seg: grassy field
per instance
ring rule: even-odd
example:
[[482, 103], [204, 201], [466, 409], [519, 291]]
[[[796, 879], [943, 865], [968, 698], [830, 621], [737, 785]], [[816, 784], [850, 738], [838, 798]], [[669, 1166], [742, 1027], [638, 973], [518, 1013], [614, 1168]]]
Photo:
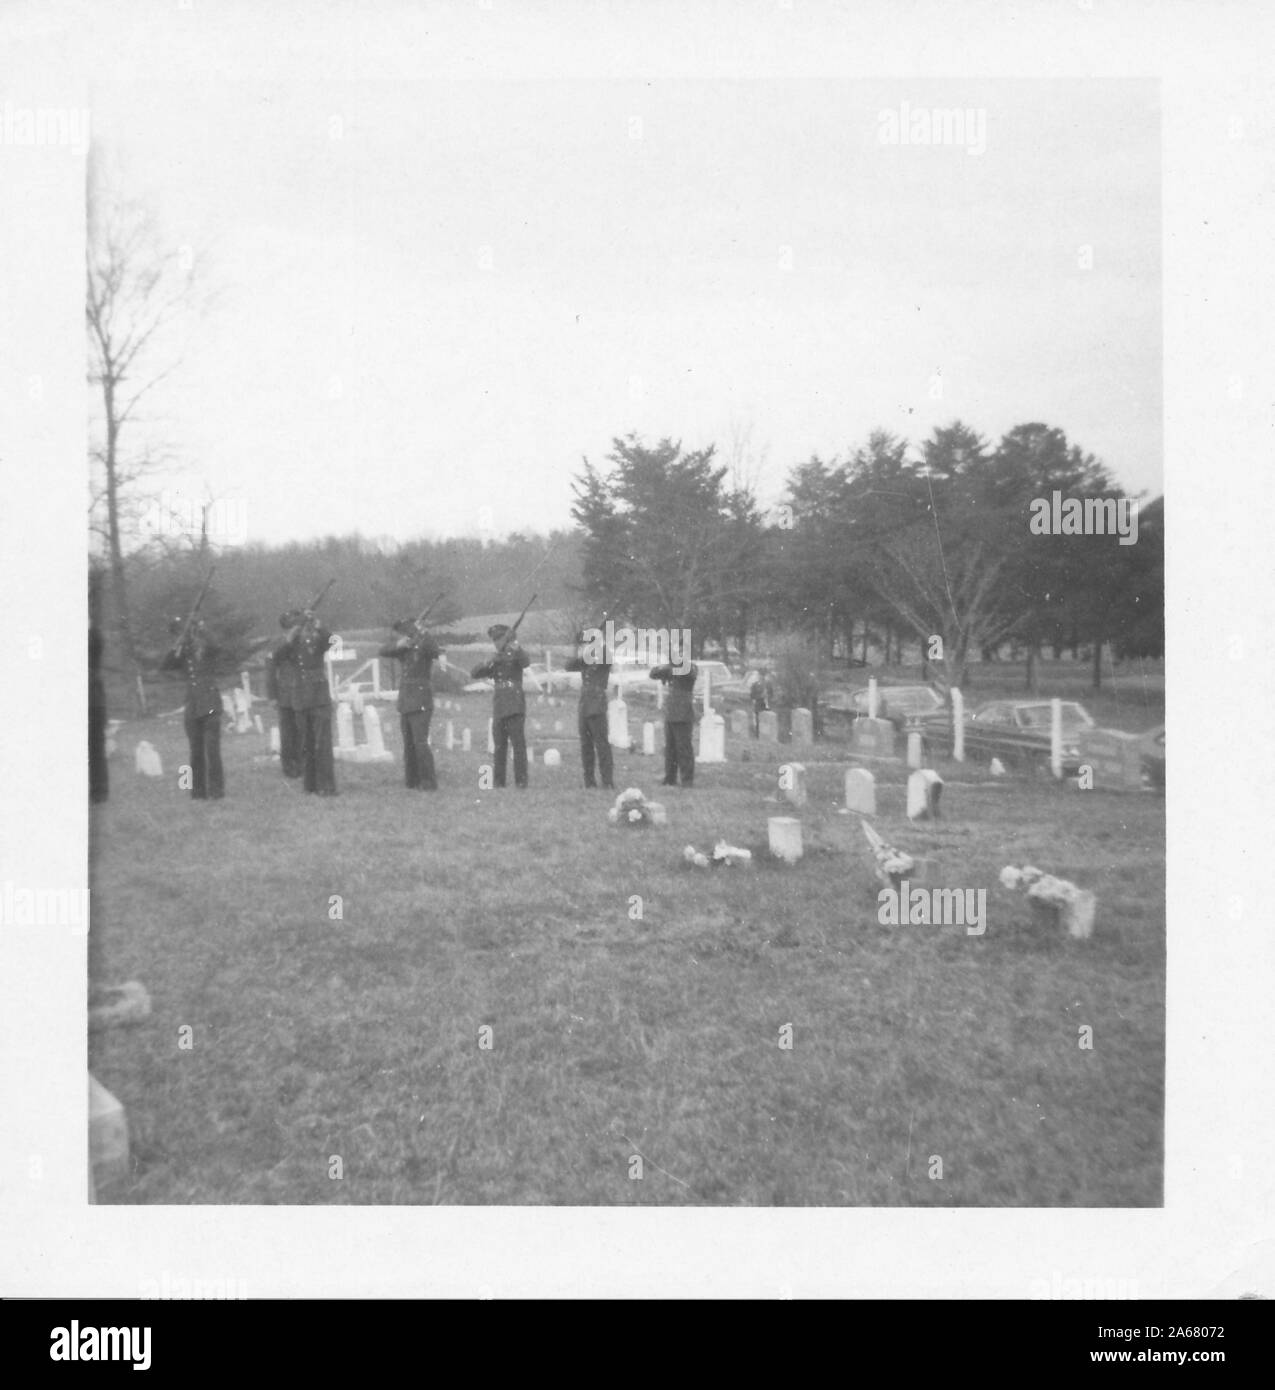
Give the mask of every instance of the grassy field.
[[[264, 760], [259, 736], [226, 736], [227, 800], [195, 804], [175, 783], [186, 750], [179, 720], [147, 721], [122, 728], [109, 804], [93, 808], [92, 981], [142, 980], [154, 1004], [144, 1024], [90, 1034], [90, 1067], [128, 1108], [134, 1175], [111, 1199], [147, 1203], [457, 1203], [817, 1205], [1158, 1205], [1161, 1201], [1164, 1044], [1164, 802], [1030, 780], [991, 783], [977, 766], [947, 767], [942, 821], [926, 829], [905, 820], [902, 769], [878, 765], [878, 829], [898, 846], [930, 859], [938, 884], [988, 889], [988, 929], [878, 925], [873, 867], [857, 817], [838, 813], [845, 751], [826, 747], [806, 757], [812, 800], [802, 812], [808, 854], [800, 864], [705, 872], [681, 864], [683, 845], [709, 849], [718, 837], [762, 851], [783, 750], [731, 744], [728, 764], [701, 768], [694, 791], [667, 791], [668, 827], [630, 832], [606, 824], [607, 794], [582, 789], [574, 740], [562, 737], [563, 766], [534, 765], [530, 790], [479, 791], [481, 752], [438, 751], [439, 793], [408, 793], [396, 766], [338, 765], [338, 798], [305, 797]], [[999, 868], [1030, 861], [1098, 892], [1096, 935], [1084, 943], [1036, 933], [1022, 899], [997, 886]], [[657, 759], [620, 757], [616, 783], [659, 794]], [[144, 736], [164, 755], [164, 780], [135, 776], [131, 749]], [[488, 700], [472, 696], [459, 716], [484, 748]], [[531, 712], [545, 726], [575, 727], [571, 703]], [[1164, 717], [1158, 695], [1127, 727], [1144, 728]], [[1092, 1051], [1077, 1045], [1083, 1025], [1093, 1028]]]

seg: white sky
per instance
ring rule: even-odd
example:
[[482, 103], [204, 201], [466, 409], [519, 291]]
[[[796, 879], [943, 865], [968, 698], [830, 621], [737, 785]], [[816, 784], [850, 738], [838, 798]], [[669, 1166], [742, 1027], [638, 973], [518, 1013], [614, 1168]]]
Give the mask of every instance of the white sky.
[[[600, 462], [615, 434], [671, 435], [694, 447], [747, 431], [765, 502], [776, 501], [787, 468], [812, 454], [843, 454], [879, 425], [916, 439], [959, 416], [993, 439], [1015, 423], [1044, 419], [1099, 456], [1127, 489], [1162, 491], [1159, 116], [1155, 83], [1104, 81], [821, 81], [333, 81], [98, 84], [92, 92], [94, 135], [108, 142], [129, 189], [151, 201], [173, 243], [208, 249], [220, 306], [193, 329], [181, 374], [155, 405], [185, 470], [169, 486], [234, 499], [251, 538], [275, 541], [357, 529], [370, 536], [472, 534], [569, 525], [570, 481], [584, 454]], [[986, 149], [881, 145], [878, 115], [902, 104], [985, 109]], [[1093, 269], [1079, 267], [1081, 246], [1092, 246]]]

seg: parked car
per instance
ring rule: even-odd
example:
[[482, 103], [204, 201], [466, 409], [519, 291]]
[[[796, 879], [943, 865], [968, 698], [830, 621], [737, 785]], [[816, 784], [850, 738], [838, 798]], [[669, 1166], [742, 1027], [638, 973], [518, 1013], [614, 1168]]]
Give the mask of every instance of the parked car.
[[1142, 771], [1145, 785], [1160, 790], [1165, 789], [1165, 726], [1161, 725], [1149, 731], [1142, 736]]
[[[950, 723], [950, 711], [942, 694], [929, 685], [878, 685], [878, 717], [889, 719], [899, 733], [910, 727], [942, 727]], [[850, 691], [836, 690], [820, 693], [820, 706], [826, 725], [849, 727], [856, 719], [869, 715], [869, 692], [867, 687]]]
[[[998, 757], [1007, 766], [1029, 769], [1048, 768], [1051, 754], [1051, 699], [1001, 700], [981, 705], [966, 722], [965, 755], [988, 759]], [[1081, 763], [1079, 740], [1081, 734], [1096, 727], [1095, 722], [1080, 703], [1061, 700], [1064, 775], [1076, 775]]]

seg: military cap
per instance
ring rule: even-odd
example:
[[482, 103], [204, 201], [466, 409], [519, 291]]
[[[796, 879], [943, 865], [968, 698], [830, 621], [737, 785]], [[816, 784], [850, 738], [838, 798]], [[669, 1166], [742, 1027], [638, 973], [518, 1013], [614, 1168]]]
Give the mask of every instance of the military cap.
[[497, 640], [505, 636], [510, 630], [508, 625], [499, 623], [493, 625], [488, 628], [487, 634], [492, 640]]
[[304, 613], [300, 610], [292, 609], [286, 611], [281, 615], [280, 624], [282, 628], [287, 629], [294, 627], [303, 621]]

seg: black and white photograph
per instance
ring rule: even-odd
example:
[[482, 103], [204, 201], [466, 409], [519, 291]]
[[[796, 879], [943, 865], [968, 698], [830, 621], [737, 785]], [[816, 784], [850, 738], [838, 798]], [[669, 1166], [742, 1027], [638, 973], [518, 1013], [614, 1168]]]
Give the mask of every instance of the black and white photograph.
[[[115, 1233], [99, 1290], [129, 1297], [649, 1295], [644, 1276], [683, 1296], [1118, 1299], [1271, 1295], [1254, 1209], [1269, 1121], [1259, 1079], [1270, 1027], [1250, 991], [1271, 965], [1258, 878], [1269, 681], [1253, 542], [1270, 512], [1226, 432], [1269, 425], [1269, 374], [1228, 342], [1236, 322], [1261, 339], [1260, 289], [1207, 283], [1268, 244], [1248, 217], [1262, 177], [1269, 231], [1270, 90], [1241, 76], [1198, 110], [1177, 84], [1209, 7], [1113, 5], [549, 5], [215, 6], [105, 5], [48, 83], [19, 63], [1, 112], [0, 183], [20, 187], [0, 248], [61, 286], [49, 300], [15, 276], [3, 355], [7, 420], [36, 435], [30, 456], [2, 447], [21, 506], [6, 517], [9, 789], [1, 873], [6, 1061], [19, 1078], [3, 1202]], [[523, 1238], [601, 1246], [673, 1219], [688, 1255], [574, 1288], [550, 1260], [504, 1271], [494, 1218]], [[369, 1240], [407, 1220], [460, 1264], [324, 1266], [320, 1206], [348, 1206]], [[785, 1252], [713, 1263], [724, 1211], [778, 1225]], [[1231, 59], [1258, 8], [1220, 6], [1213, 21]], [[1185, 160], [1226, 181], [1216, 233]], [[20, 1026], [57, 976], [58, 1022]], [[1171, 668], [1176, 770], [1165, 762]], [[1216, 237], [1191, 261], [1176, 236]]]

